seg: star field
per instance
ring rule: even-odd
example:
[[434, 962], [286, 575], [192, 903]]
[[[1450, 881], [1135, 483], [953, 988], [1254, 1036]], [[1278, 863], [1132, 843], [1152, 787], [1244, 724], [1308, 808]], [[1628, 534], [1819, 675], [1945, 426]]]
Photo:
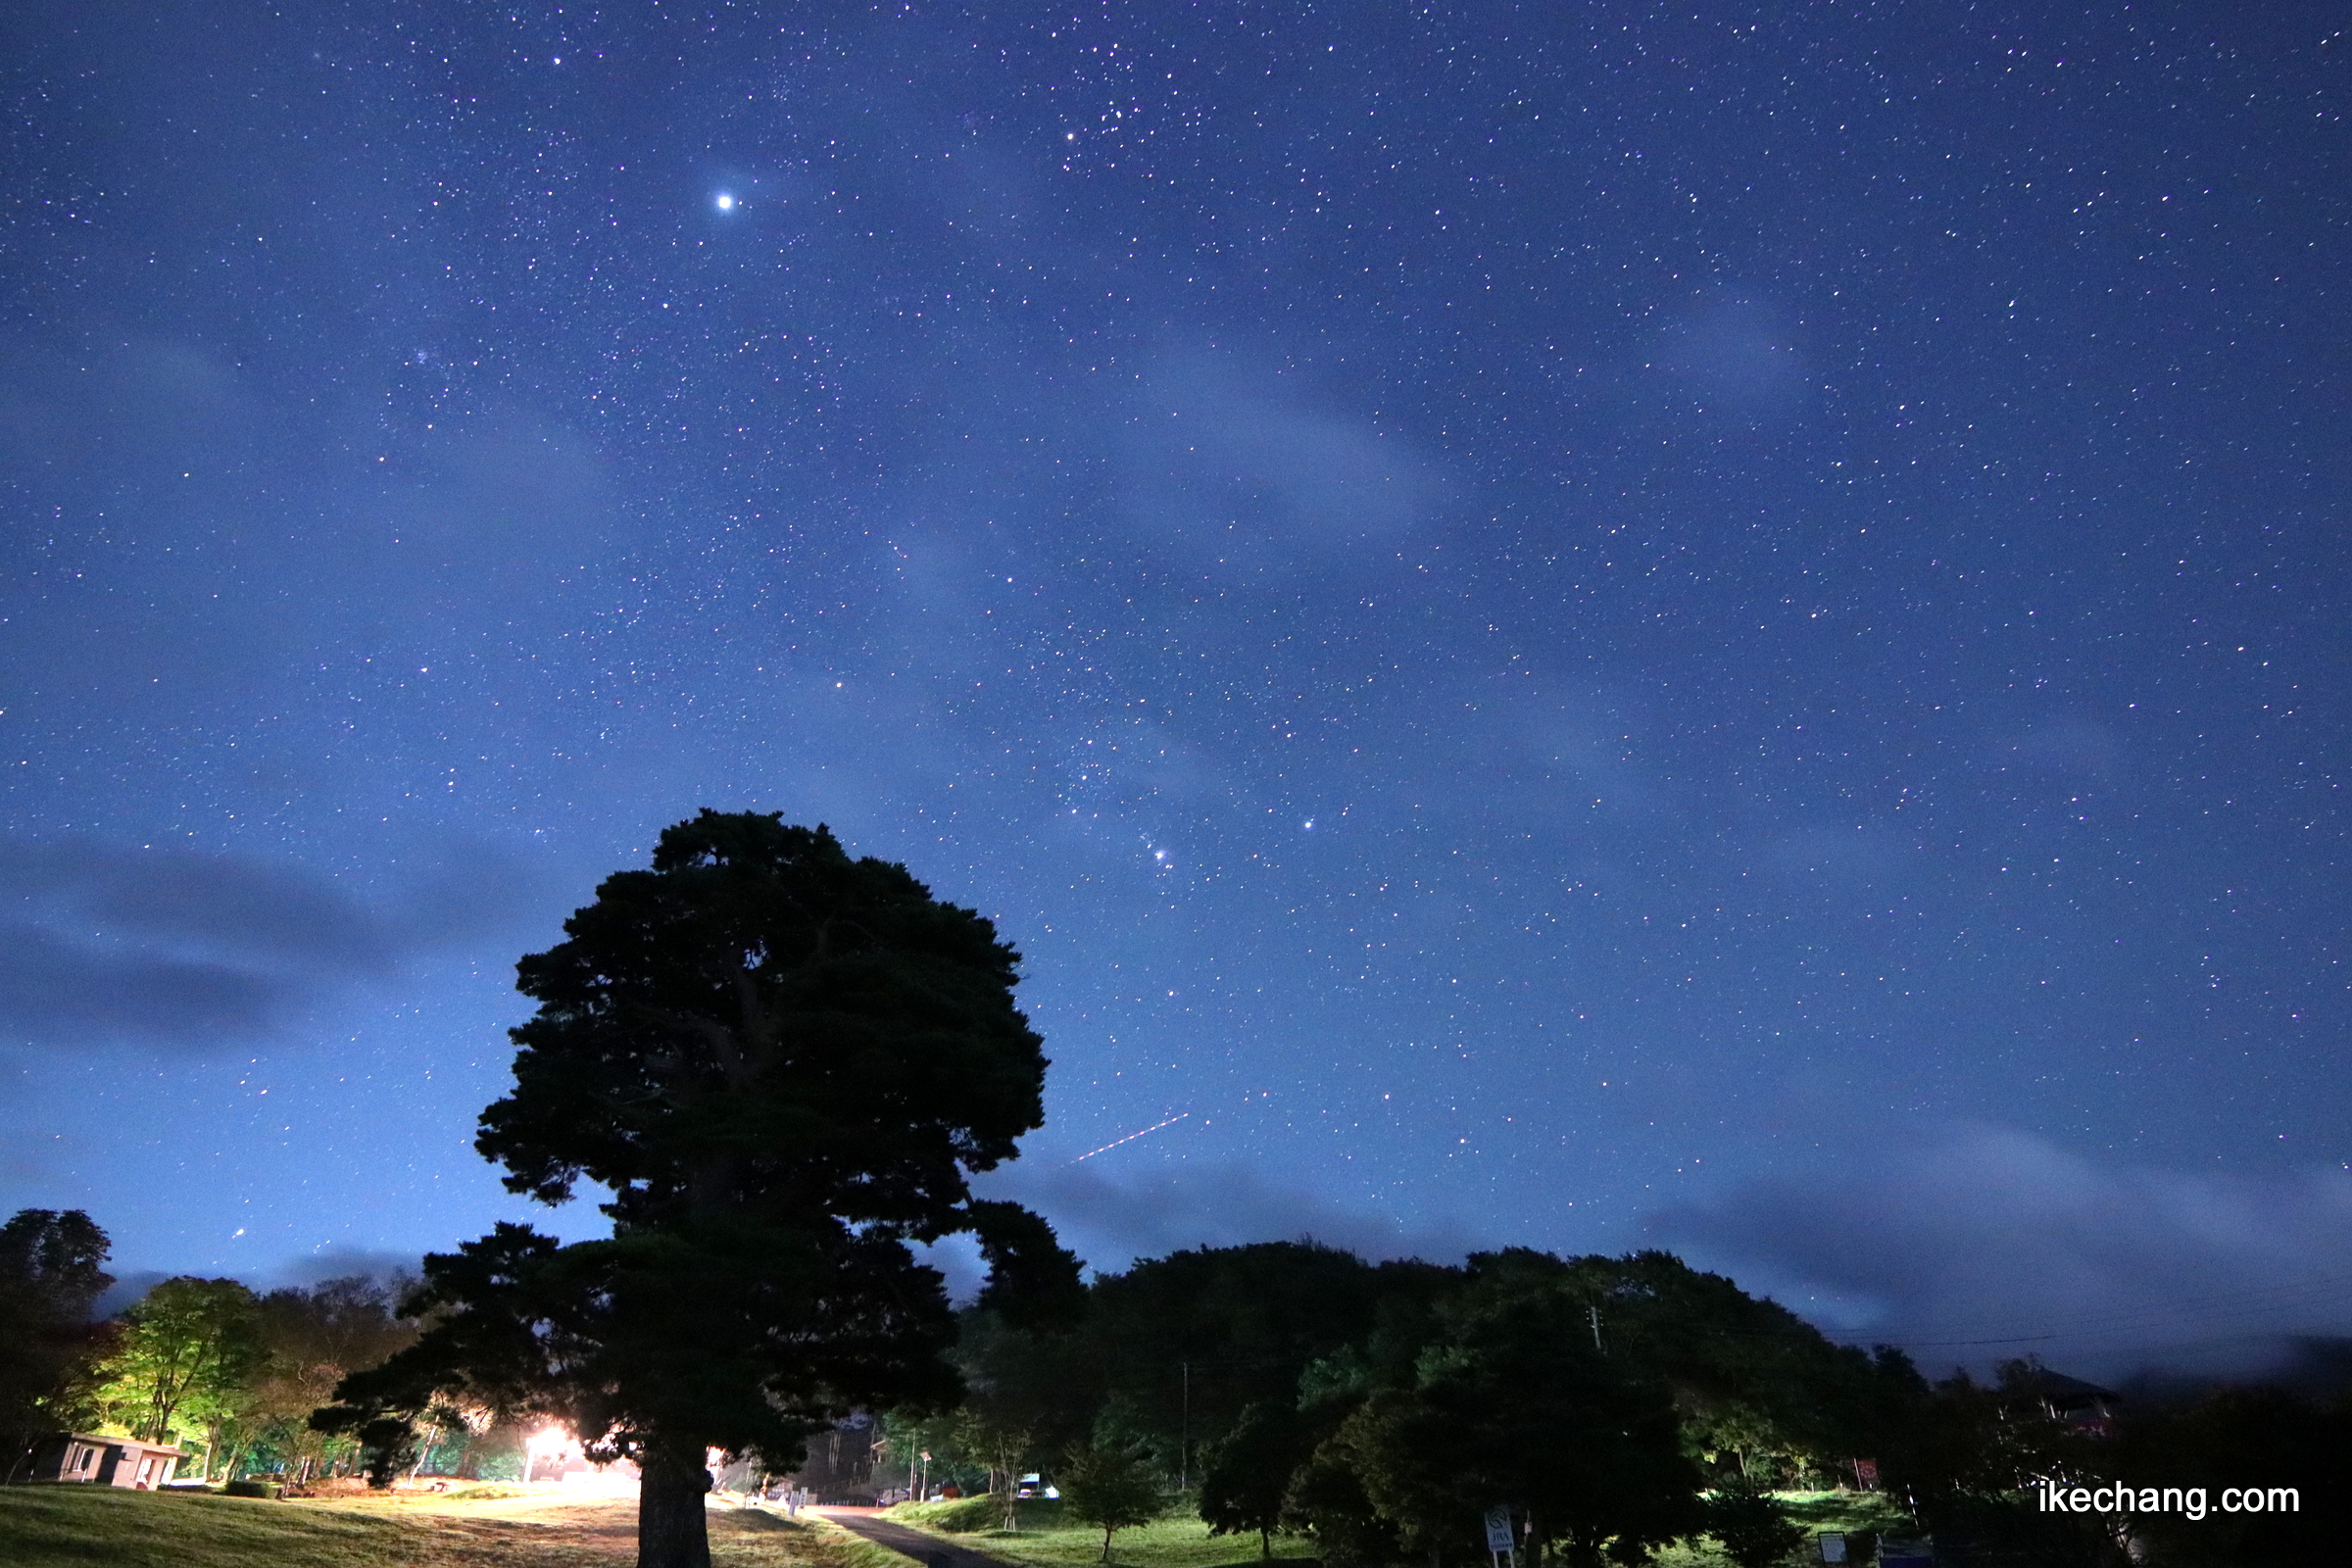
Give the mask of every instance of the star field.
[[[504, 1086], [512, 960], [697, 806], [817, 819], [992, 917], [1028, 957], [1023, 998], [1054, 1059], [1047, 1127], [1012, 1177], [1093, 1255], [1307, 1228], [1372, 1247], [1690, 1245], [1824, 1312], [1900, 1324], [1936, 1287], [1778, 1239], [1811, 1194], [1872, 1192], [1916, 1240], [2024, 1184], [2090, 1195], [2017, 1245], [2065, 1252], [2124, 1188], [2232, 1202], [2285, 1186], [2343, 1211], [2346, 500], [2345, 42], [2318, 9], [1218, 5], [443, 6], [196, 7], [166, 29], [129, 5], [32, 8], [3, 23], [8, 220], [0, 251], [0, 883], [17, 945], [0, 985], [0, 1199], [91, 1208], [133, 1267], [270, 1270], [328, 1248], [413, 1255], [517, 1210], [468, 1147], [472, 1114]], [[2093, 1292], [2222, 1268], [2320, 1268], [2301, 1230], [2215, 1241], [2162, 1200]]]

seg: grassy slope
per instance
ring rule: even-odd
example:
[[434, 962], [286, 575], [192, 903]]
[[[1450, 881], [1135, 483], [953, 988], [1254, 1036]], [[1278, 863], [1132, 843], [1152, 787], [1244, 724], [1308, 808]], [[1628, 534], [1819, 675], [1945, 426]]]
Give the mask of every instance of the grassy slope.
[[[144, 1494], [107, 1488], [19, 1487], [0, 1489], [0, 1562], [11, 1568], [624, 1568], [634, 1560], [634, 1503], [571, 1501], [542, 1495], [497, 1500], [384, 1498], [276, 1502], [182, 1494]], [[1089, 1568], [1100, 1556], [1101, 1533], [1060, 1520], [1058, 1504], [1023, 1503], [1021, 1532], [1002, 1533], [985, 1498], [955, 1504], [901, 1506], [889, 1516], [1030, 1568]], [[767, 1513], [713, 1511], [710, 1518], [714, 1557], [725, 1568], [911, 1568], [903, 1558], [822, 1524], [793, 1523]], [[1209, 1537], [1198, 1518], [1179, 1512], [1114, 1537], [1113, 1562], [1154, 1568], [1247, 1568], [1258, 1560], [1254, 1538]], [[1809, 1531], [1895, 1527], [1900, 1516], [1878, 1497], [1824, 1493], [1784, 1498]], [[1670, 1547], [1660, 1555], [1661, 1568], [1720, 1568], [1724, 1561], [1709, 1545]], [[1311, 1542], [1277, 1537], [1275, 1554], [1294, 1563], [1312, 1557]]]
[[[889, 1510], [889, 1517], [929, 1532], [953, 1537], [990, 1554], [1035, 1568], [1084, 1568], [1100, 1560], [1101, 1532], [1062, 1522], [1058, 1503], [1040, 1501], [1021, 1504], [1022, 1530], [1017, 1536], [997, 1530], [996, 1504], [983, 1497], [945, 1503], [903, 1505]], [[1246, 1568], [1258, 1560], [1256, 1538], [1208, 1537], [1202, 1524], [1188, 1512], [1172, 1512], [1151, 1526], [1116, 1534], [1112, 1561], [1147, 1568]], [[1908, 1519], [1879, 1494], [1824, 1493], [1782, 1494], [1791, 1516], [1809, 1532], [1899, 1529]], [[1658, 1568], [1729, 1568], [1729, 1562], [1710, 1540], [1671, 1545], [1657, 1554]], [[1273, 1546], [1277, 1559], [1312, 1559], [1312, 1543], [1300, 1539], [1276, 1537]], [[1808, 1545], [1797, 1554], [1809, 1561], [1815, 1555]]]
[[[1102, 1550], [1101, 1531], [1062, 1519], [1059, 1503], [1041, 1499], [1019, 1504], [1021, 1530], [1012, 1534], [997, 1529], [997, 1505], [984, 1497], [950, 1503], [901, 1505], [888, 1511], [888, 1518], [956, 1540], [1004, 1560], [1039, 1568], [1085, 1568], [1099, 1562]], [[1257, 1537], [1210, 1537], [1206, 1526], [1188, 1508], [1167, 1513], [1151, 1525], [1117, 1532], [1112, 1543], [1113, 1564], [1146, 1564], [1152, 1568], [1246, 1568], [1260, 1561]], [[1299, 1538], [1276, 1536], [1272, 1545], [1277, 1560], [1312, 1559], [1313, 1544]]]
[[[0, 1490], [0, 1562], [12, 1568], [624, 1568], [636, 1558], [634, 1502], [572, 1502], [536, 1496], [490, 1503], [377, 1499], [278, 1501], [85, 1487], [16, 1487]], [[730, 1568], [906, 1568], [903, 1560], [825, 1527], [795, 1523], [765, 1513], [712, 1511], [710, 1521], [714, 1559]]]

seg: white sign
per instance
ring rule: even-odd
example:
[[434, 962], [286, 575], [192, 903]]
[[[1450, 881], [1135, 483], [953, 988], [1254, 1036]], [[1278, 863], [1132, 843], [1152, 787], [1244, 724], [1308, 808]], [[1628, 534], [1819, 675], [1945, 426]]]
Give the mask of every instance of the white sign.
[[1487, 1544], [1491, 1552], [1498, 1553], [1512, 1551], [1515, 1545], [1510, 1510], [1506, 1507], [1494, 1507], [1486, 1510], [1484, 1517]]

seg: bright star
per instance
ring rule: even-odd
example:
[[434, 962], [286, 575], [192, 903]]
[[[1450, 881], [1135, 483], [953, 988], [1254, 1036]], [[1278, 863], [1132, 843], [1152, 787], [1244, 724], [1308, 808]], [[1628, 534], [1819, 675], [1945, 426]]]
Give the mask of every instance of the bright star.
[[718, 210], [723, 212], [732, 210], [735, 205], [735, 199], [731, 194], [721, 193], [715, 198], [715, 204]]

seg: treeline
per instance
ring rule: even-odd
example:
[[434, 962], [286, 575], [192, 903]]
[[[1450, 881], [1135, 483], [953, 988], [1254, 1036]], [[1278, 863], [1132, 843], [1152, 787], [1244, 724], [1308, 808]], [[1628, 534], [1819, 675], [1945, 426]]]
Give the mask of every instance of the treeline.
[[[182, 1472], [218, 1480], [262, 1472], [301, 1482], [352, 1471], [366, 1456], [353, 1438], [315, 1431], [309, 1421], [347, 1374], [374, 1366], [417, 1338], [418, 1325], [396, 1315], [406, 1282], [354, 1277], [258, 1294], [234, 1279], [172, 1278], [155, 1285], [143, 1298], [108, 1320], [93, 1319], [93, 1307], [111, 1287], [108, 1237], [84, 1212], [26, 1209], [0, 1226], [0, 1478], [20, 1479], [39, 1440], [57, 1432], [101, 1430], [183, 1447], [193, 1456]], [[513, 1433], [455, 1423], [430, 1435], [436, 1460], [461, 1473], [506, 1462], [517, 1445]]]
[[[2343, 1522], [2342, 1476], [2352, 1473], [2352, 1406], [2266, 1387], [2219, 1388], [2192, 1397], [2136, 1400], [2095, 1431], [2060, 1419], [2040, 1367], [2007, 1362], [1990, 1384], [1958, 1372], [1933, 1382], [1898, 1349], [1837, 1346], [1788, 1310], [1663, 1252], [1567, 1258], [1520, 1249], [1475, 1255], [1459, 1266], [1368, 1261], [1300, 1242], [1181, 1251], [1094, 1281], [1075, 1319], [1052, 1330], [1015, 1327], [984, 1308], [962, 1312], [957, 1357], [967, 1395], [956, 1409], [925, 1418], [886, 1415], [882, 1429], [898, 1461], [1009, 1501], [1024, 1474], [1054, 1477], [1084, 1517], [1139, 1523], [1179, 1494], [1219, 1534], [1307, 1533], [1328, 1568], [1484, 1563], [1488, 1510], [1504, 1508], [1533, 1564], [1634, 1563], [1669, 1542], [1710, 1534], [1742, 1568], [1783, 1562], [1804, 1536], [1773, 1493], [1870, 1486], [1950, 1561], [2078, 1568], [2190, 1568], [2267, 1560], [2326, 1560]], [[110, 1320], [91, 1313], [110, 1286], [105, 1234], [79, 1211], [24, 1210], [0, 1228], [0, 1450], [12, 1478], [42, 1435], [97, 1427], [187, 1446], [213, 1479], [267, 1472], [297, 1480], [366, 1467], [376, 1485], [416, 1469], [502, 1479], [518, 1451], [515, 1411], [436, 1402], [420, 1423], [387, 1418], [358, 1429], [330, 1418], [337, 1385], [414, 1343], [425, 1324], [397, 1316], [399, 1284], [357, 1278], [257, 1294], [234, 1280], [170, 1279]], [[2250, 1516], [2044, 1511], [2034, 1489], [2124, 1484], [2144, 1489], [2294, 1488], [2298, 1511]]]
[[[1663, 1252], [1565, 1259], [1521, 1249], [1474, 1256], [1460, 1267], [1364, 1260], [1313, 1244], [1271, 1244], [1181, 1252], [1095, 1282], [1084, 1320], [1063, 1334], [1017, 1333], [983, 1313], [967, 1314], [960, 1355], [970, 1395], [955, 1414], [886, 1425], [898, 1461], [927, 1450], [933, 1480], [1003, 1491], [1024, 1472], [1081, 1476], [1089, 1494], [1116, 1494], [1122, 1469], [1196, 1490], [1200, 1516], [1220, 1533], [1310, 1532], [1328, 1568], [1485, 1562], [1484, 1513], [1504, 1506], [1534, 1561], [1629, 1562], [1673, 1540], [1708, 1533], [1740, 1564], [1777, 1564], [1805, 1538], [1771, 1493], [1872, 1485], [1950, 1560], [2076, 1565], [2147, 1563], [2235, 1563], [2322, 1539], [2352, 1446], [2346, 1414], [2275, 1390], [2238, 1390], [2127, 1412], [2112, 1428], [2091, 1432], [2058, 1418], [2039, 1367], [2010, 1362], [1989, 1385], [1959, 1372], [1933, 1382], [1899, 1349], [1838, 1346], [1787, 1309]], [[2132, 1521], [2041, 1512], [2033, 1486], [2121, 1479], [2147, 1486], [2300, 1486], [2308, 1512], [2293, 1518]]]

